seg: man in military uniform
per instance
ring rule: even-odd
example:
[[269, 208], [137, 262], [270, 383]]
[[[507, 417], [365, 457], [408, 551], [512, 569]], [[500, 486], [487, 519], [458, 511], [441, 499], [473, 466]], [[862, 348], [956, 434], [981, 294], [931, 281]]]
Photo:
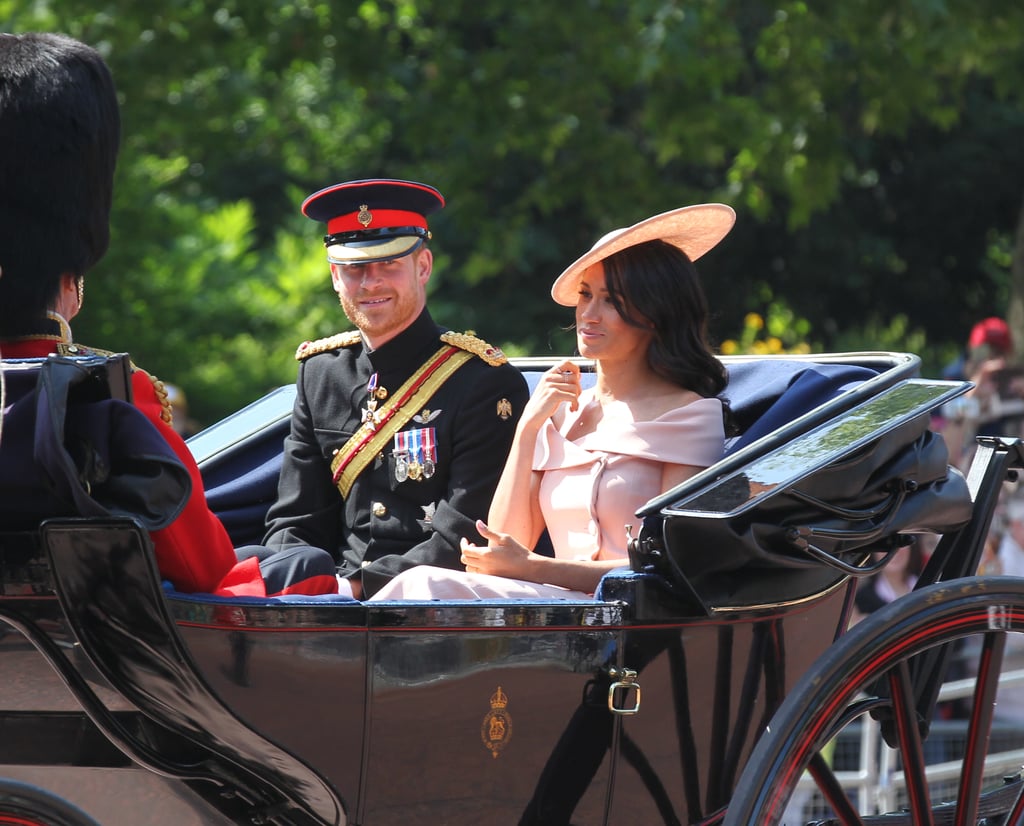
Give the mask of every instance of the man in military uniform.
[[410, 181], [379, 179], [344, 182], [314, 193], [301, 205], [304, 215], [327, 224], [326, 246], [333, 286], [346, 314], [357, 330], [302, 344], [296, 354], [299, 367], [291, 431], [286, 440], [277, 500], [268, 513], [265, 544], [273, 549], [307, 545], [328, 550], [337, 558], [342, 591], [367, 598], [403, 569], [422, 563], [460, 569], [459, 538], [481, 541], [473, 523], [485, 517], [528, 392], [524, 379], [499, 350], [470, 334], [452, 333], [437, 325], [426, 308], [426, 289], [433, 263], [426, 217], [444, 206], [443, 196], [433, 187]]

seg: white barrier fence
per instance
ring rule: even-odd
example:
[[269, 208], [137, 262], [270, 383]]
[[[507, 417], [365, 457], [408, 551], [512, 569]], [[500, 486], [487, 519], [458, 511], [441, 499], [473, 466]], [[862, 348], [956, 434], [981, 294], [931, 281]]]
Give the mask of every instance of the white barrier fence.
[[[899, 811], [906, 803], [906, 783], [896, 752], [885, 744], [880, 734], [879, 725], [870, 719], [861, 719], [839, 736], [830, 757], [837, 779], [863, 815]], [[964, 735], [968, 720], [960, 718], [934, 721], [925, 744], [926, 772], [934, 803], [955, 798], [961, 772]], [[997, 720], [994, 724], [985, 766], [985, 783], [999, 783], [1004, 776], [1016, 774], [1024, 767], [1024, 717], [1014, 720]], [[826, 816], [812, 778], [806, 772], [800, 781], [783, 818], [783, 824], [801, 824]], [[945, 683], [939, 693], [939, 703], [970, 702], [976, 682], [972, 677]], [[997, 700], [1016, 690], [1024, 690], [1024, 669], [1003, 672], [1000, 676]]]

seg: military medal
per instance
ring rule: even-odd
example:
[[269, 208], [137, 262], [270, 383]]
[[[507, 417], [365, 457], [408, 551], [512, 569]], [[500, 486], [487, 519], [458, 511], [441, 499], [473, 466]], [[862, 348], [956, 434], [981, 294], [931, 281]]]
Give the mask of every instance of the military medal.
[[414, 429], [406, 432], [410, 445], [410, 452], [411, 460], [409, 466], [409, 478], [415, 481], [419, 481], [422, 477], [423, 466], [422, 443], [422, 429]]
[[405, 481], [409, 476], [409, 469], [407, 457], [407, 454], [401, 453], [395, 453], [395, 475], [396, 481], [400, 483]]
[[411, 471], [410, 462], [410, 453], [409, 436], [407, 431], [400, 431], [394, 435], [394, 441], [393, 454], [395, 462], [395, 480], [400, 483], [405, 481], [411, 477], [415, 479]]
[[432, 478], [436, 470], [436, 430], [432, 428], [419, 428], [396, 433], [394, 437], [395, 478], [399, 483], [409, 479], [416, 481]]
[[423, 472], [423, 477], [427, 479], [431, 478], [435, 471], [436, 448], [435, 447], [435, 436], [436, 432], [434, 428], [426, 428], [421, 430], [422, 436]]
[[408, 477], [414, 481], [419, 481], [422, 475], [422, 465], [414, 459], [408, 463]]
[[370, 377], [367, 385], [368, 399], [365, 407], [362, 412], [361, 422], [365, 423], [369, 421], [375, 428], [377, 422], [377, 414], [376, 412], [379, 400], [386, 398], [388, 394], [386, 389], [380, 386], [378, 382], [378, 375], [375, 371]]

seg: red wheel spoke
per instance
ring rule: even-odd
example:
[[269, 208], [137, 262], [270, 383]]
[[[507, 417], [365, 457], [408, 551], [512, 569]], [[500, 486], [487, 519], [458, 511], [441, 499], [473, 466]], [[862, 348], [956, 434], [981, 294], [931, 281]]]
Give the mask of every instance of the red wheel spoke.
[[979, 662], [974, 697], [959, 788], [956, 826], [975, 826], [978, 814], [978, 801], [982, 788], [985, 760], [994, 714], [996, 693], [1007, 639], [1005, 633], [990, 633], [985, 635]]
[[906, 660], [902, 660], [888, 673], [888, 683], [893, 702], [893, 708], [909, 801], [909, 808], [919, 826], [933, 826], [933, 821], [930, 798], [924, 770], [924, 753], [914, 700], [909, 668]]
[[820, 791], [840, 822], [844, 826], [863, 826], [864, 821], [857, 812], [840, 784], [831, 768], [819, 752], [812, 757], [807, 769], [814, 779]]

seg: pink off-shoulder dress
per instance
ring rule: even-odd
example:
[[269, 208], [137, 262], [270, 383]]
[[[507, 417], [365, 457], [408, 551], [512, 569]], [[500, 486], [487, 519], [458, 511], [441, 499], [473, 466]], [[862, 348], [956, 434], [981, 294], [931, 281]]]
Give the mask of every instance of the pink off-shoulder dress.
[[[603, 420], [599, 428], [574, 439], [573, 435], [588, 404], [597, 404], [590, 390], [581, 395], [579, 409], [567, 415], [559, 429], [549, 421], [538, 435], [532, 469], [543, 472], [539, 495], [544, 520], [557, 558], [602, 560], [626, 558], [627, 524], [636, 536], [639, 522], [634, 513], [649, 500], [661, 493], [662, 465], [673, 464], [706, 467], [721, 459], [725, 445], [721, 402], [716, 398], [700, 399], [670, 411], [649, 422]], [[373, 596], [373, 601], [397, 599], [484, 599], [505, 598], [588, 599], [592, 595], [552, 585], [420, 565], [403, 572]]]

